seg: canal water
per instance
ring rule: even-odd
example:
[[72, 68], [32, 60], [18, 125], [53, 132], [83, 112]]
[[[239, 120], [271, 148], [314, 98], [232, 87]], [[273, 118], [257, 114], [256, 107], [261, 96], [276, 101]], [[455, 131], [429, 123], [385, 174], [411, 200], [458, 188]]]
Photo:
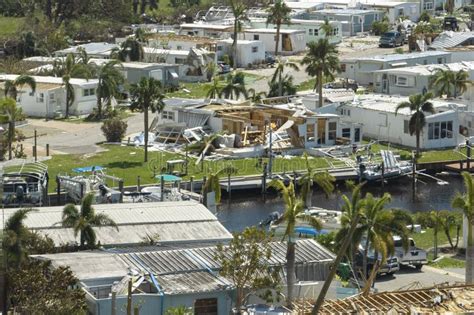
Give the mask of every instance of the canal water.
[[[376, 196], [381, 196], [385, 192], [391, 193], [392, 199], [387, 207], [405, 209], [412, 212], [434, 210], [451, 210], [451, 200], [457, 191], [464, 192], [464, 188], [462, 177], [458, 175], [441, 174], [434, 175], [447, 182], [447, 185], [439, 185], [436, 181], [426, 178], [422, 178], [417, 184], [416, 200], [413, 202], [412, 193], [412, 181], [408, 178], [402, 178], [395, 181], [390, 181], [382, 188], [380, 184], [375, 184], [367, 185], [363, 188], [364, 193], [369, 192]], [[256, 225], [262, 220], [267, 218], [270, 213], [275, 211], [282, 212], [284, 208], [282, 199], [278, 197], [276, 193], [271, 193], [266, 196], [266, 200], [264, 201], [259, 191], [242, 191], [232, 193], [232, 197], [231, 201], [225, 199], [225, 193], [218, 209], [217, 216], [224, 226], [231, 231], [242, 231], [245, 227]], [[312, 205], [327, 209], [340, 210], [342, 205], [341, 194], [351, 194], [342, 182], [337, 184], [335, 191], [336, 192], [327, 198], [318, 188], [314, 189]]]

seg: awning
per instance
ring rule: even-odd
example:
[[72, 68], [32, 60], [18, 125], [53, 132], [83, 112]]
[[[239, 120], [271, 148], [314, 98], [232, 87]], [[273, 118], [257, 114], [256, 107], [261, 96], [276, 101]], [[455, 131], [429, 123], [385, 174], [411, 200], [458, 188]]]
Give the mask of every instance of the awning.
[[389, 64], [393, 67], [402, 67], [407, 66], [407, 62], [397, 62], [399, 63], [395, 63]]
[[173, 70], [169, 70], [169, 72], [173, 79], [177, 79], [179, 78], [178, 74], [174, 71]]
[[81, 173], [97, 171], [105, 169], [104, 168], [100, 166], [85, 166], [87, 167], [74, 168], [73, 171], [77, 173]]
[[161, 177], [163, 177], [163, 180], [166, 182], [172, 182], [181, 181], [181, 179], [180, 177], [168, 174], [160, 174], [155, 176], [156, 179], [161, 180]]

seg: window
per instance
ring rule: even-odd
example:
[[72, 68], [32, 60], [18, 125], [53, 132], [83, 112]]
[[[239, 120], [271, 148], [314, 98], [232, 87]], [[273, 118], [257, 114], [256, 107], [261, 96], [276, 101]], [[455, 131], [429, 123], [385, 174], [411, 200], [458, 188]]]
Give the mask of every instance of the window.
[[423, 8], [425, 10], [433, 10], [433, 3], [431, 2], [425, 2]]
[[175, 64], [185, 64], [186, 60], [185, 58], [175, 58]]
[[174, 112], [170, 111], [163, 111], [162, 114], [162, 119], [170, 120], [174, 120]]
[[429, 123], [428, 126], [428, 139], [431, 140], [440, 139], [453, 138], [453, 122], [451, 121], [442, 121], [444, 122], [439, 122]]
[[346, 64], [340, 64], [340, 66], [341, 72], [346, 72]]
[[36, 100], [37, 103], [43, 103], [44, 101], [44, 93], [37, 93]]
[[85, 97], [90, 96], [94, 96], [95, 94], [95, 89], [93, 88], [86, 89], [88, 88], [84, 89], [83, 90], [83, 96]]
[[207, 299], [201, 299], [195, 300], [194, 307], [194, 314], [197, 315], [217, 315], [218, 313], [218, 305], [217, 298], [211, 298]]
[[332, 35], [336, 36], [336, 34], [337, 36], [339, 31], [338, 28], [333, 28]]
[[258, 46], [253, 46], [252, 49], [252, 53], [257, 53], [258, 51]]
[[315, 129], [315, 124], [307, 124], [306, 129], [306, 141], [314, 141], [315, 133], [314, 135]]
[[177, 50], [182, 50], [182, 46], [178, 45], [177, 48]]
[[253, 39], [255, 40], [259, 40], [259, 35], [255, 34], [254, 36], [253, 34]]
[[223, 46], [217, 46], [217, 51], [223, 51]]
[[398, 16], [403, 16], [404, 14], [404, 10], [403, 9], [399, 9], [398, 12]]
[[405, 134], [409, 134], [409, 120], [404, 120], [404, 132]]
[[308, 29], [308, 34], [309, 36], [313, 36], [313, 29]]
[[350, 139], [351, 137], [351, 129], [349, 128], [343, 128], [342, 131], [342, 136], [343, 138], [347, 138]]
[[329, 122], [328, 127], [328, 140], [336, 140], [337, 124], [336, 122]]
[[317, 29], [312, 30], [314, 31], [314, 36], [318, 36], [319, 34], [319, 30]]
[[439, 64], [443, 64], [443, 58], [439, 58], [437, 59], [438, 63]]
[[397, 76], [396, 79], [396, 85], [401, 86], [407, 86], [408, 84], [407, 85], [408, 80], [407, 77], [399, 76]]
[[354, 137], [354, 142], [360, 142], [361, 138], [360, 140], [361, 137], [360, 136], [360, 128], [355, 128]]

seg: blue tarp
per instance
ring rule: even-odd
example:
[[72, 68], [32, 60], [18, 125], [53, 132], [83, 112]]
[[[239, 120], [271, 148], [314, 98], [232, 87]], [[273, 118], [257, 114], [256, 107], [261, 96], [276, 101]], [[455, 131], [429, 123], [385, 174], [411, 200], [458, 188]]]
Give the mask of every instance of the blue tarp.
[[295, 229], [295, 233], [299, 233], [308, 235], [315, 236], [323, 234], [328, 234], [328, 231], [326, 230], [317, 231], [316, 229], [309, 227], [296, 227]]
[[73, 171], [77, 173], [82, 173], [96, 171], [103, 170], [104, 168], [100, 166], [85, 166], [87, 167], [74, 168]]
[[168, 174], [161, 174], [154, 177], [160, 181], [162, 176], [164, 180], [166, 182], [172, 182], [181, 181], [181, 179], [180, 177]]

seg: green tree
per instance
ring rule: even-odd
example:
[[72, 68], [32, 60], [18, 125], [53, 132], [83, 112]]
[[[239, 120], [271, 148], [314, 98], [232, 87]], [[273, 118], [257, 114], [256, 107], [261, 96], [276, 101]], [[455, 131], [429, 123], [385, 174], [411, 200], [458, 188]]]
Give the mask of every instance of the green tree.
[[319, 99], [319, 107], [323, 106], [323, 82], [325, 77], [329, 77], [332, 81], [334, 78], [334, 73], [339, 71], [339, 65], [338, 52], [335, 45], [330, 43], [329, 42], [328, 38], [323, 38], [316, 41], [311, 41], [308, 45], [309, 50], [302, 60], [301, 64], [307, 66], [306, 71], [310, 76], [317, 77], [316, 85], [318, 89]]
[[53, 269], [50, 261], [29, 260], [21, 268], [9, 274], [11, 284], [11, 300], [16, 312], [23, 314], [37, 314], [41, 315], [52, 314], [87, 314], [87, 306], [85, 296], [85, 292], [78, 287], [78, 281], [68, 267], [61, 266]]
[[31, 89], [33, 94], [35, 92], [36, 88], [36, 81], [33, 77], [26, 75], [20, 75], [14, 80], [6, 80], [4, 84], [4, 93], [5, 97], [10, 97], [15, 101], [15, 103], [18, 98], [18, 88], [22, 88], [24, 85], [28, 85]]
[[410, 135], [415, 134], [416, 138], [416, 153], [419, 157], [420, 149], [420, 135], [423, 129], [426, 124], [425, 113], [429, 113], [434, 114], [435, 110], [432, 103], [428, 101], [434, 96], [430, 92], [425, 94], [418, 94], [409, 96], [409, 101], [406, 101], [399, 104], [396, 109], [395, 116], [401, 109], [408, 108], [412, 114], [409, 121], [409, 129]]
[[139, 111], [144, 113], [144, 147], [145, 153], [144, 158], [144, 162], [148, 162], [148, 141], [149, 119], [148, 121], [149, 109], [153, 113], [157, 112], [160, 113], [163, 109], [165, 105], [163, 101], [164, 97], [163, 90], [160, 81], [153, 78], [142, 77], [138, 84], [131, 84], [130, 91], [132, 100], [131, 107], [132, 111]]
[[123, 62], [138, 61], [142, 61], [144, 57], [144, 51], [142, 43], [138, 39], [133, 37], [128, 37], [122, 44], [121, 42], [120, 48], [114, 49], [112, 52], [111, 57], [119, 60]]
[[237, 40], [238, 32], [241, 32], [243, 22], [249, 20], [247, 14], [247, 5], [241, 0], [226, 0], [231, 9], [232, 13], [234, 17], [233, 34], [232, 53], [232, 64], [234, 71], [237, 67]]
[[61, 73], [63, 84], [65, 86], [66, 94], [66, 106], [65, 119], [69, 118], [70, 108], [74, 102], [75, 98], [75, 92], [74, 87], [71, 83], [71, 78], [90, 78], [92, 74], [90, 67], [87, 65], [77, 61], [73, 54], [68, 54], [64, 61], [60, 61], [53, 66], [58, 73]]
[[242, 94], [246, 99], [248, 95], [244, 80], [246, 78], [242, 72], [236, 72], [234, 73], [230, 73], [227, 75], [226, 82], [225, 86], [222, 87], [219, 97], [223, 97], [227, 99], [238, 99]]
[[[255, 227], [248, 227], [242, 232], [238, 233], [234, 233], [233, 238], [227, 246], [219, 244], [217, 247], [216, 259], [221, 266], [220, 275], [231, 280], [236, 289], [235, 307], [238, 313], [241, 314], [241, 307], [245, 305], [245, 301], [248, 295], [262, 289], [271, 289], [276, 287], [280, 282], [278, 269], [270, 267], [269, 262], [272, 255], [270, 244], [271, 239], [264, 230], [258, 229]], [[267, 297], [271, 292], [266, 292]]]
[[[289, 94], [285, 94], [284, 88], [285, 86], [288, 87], [288, 82], [292, 83], [292, 77], [288, 75], [284, 76], [285, 69], [290, 69], [295, 71], [299, 71], [298, 65], [294, 62], [290, 61], [286, 59], [284, 60], [278, 57], [276, 67], [274, 72], [270, 81], [270, 90], [269, 95], [274, 96], [281, 96]], [[278, 87], [276, 95], [272, 90], [272, 86]]]
[[372, 22], [371, 28], [374, 33], [374, 35], [381, 35], [386, 32], [389, 31], [390, 27], [390, 25], [387, 17], [383, 16], [385, 17], [380, 21], [376, 21]]
[[436, 95], [441, 97], [445, 94], [448, 98], [452, 97], [452, 93], [454, 89], [455, 76], [455, 72], [450, 70], [442, 69], [437, 69], [434, 74], [430, 79], [430, 87], [436, 91]]
[[267, 10], [268, 16], [267, 15], [266, 25], [270, 24], [274, 24], [276, 26], [275, 49], [275, 56], [278, 56], [279, 50], [278, 52], [280, 41], [280, 33], [281, 25], [284, 24], [288, 25], [291, 24], [291, 15], [290, 17], [291, 10], [286, 4], [283, 0], [275, 0], [272, 5], [269, 6]]
[[117, 117], [116, 117], [104, 120], [103, 124], [101, 127], [101, 129], [105, 137], [107, 142], [121, 142], [121, 141], [125, 135], [127, 127], [127, 122], [123, 121], [119, 118]]
[[124, 77], [119, 68], [121, 66], [120, 62], [116, 60], [112, 60], [100, 66], [96, 69], [96, 73], [98, 81], [98, 85], [96, 90], [97, 100], [97, 105], [98, 115], [99, 121], [102, 117], [102, 103], [104, 100], [109, 108], [113, 98], [120, 94], [119, 88], [124, 84]]
[[[456, 250], [458, 246], [460, 236], [460, 232], [462, 227], [462, 214], [457, 211], [451, 211], [445, 210], [441, 212], [441, 227], [445, 234], [447, 238], [452, 250]], [[451, 230], [456, 230], [456, 239], [454, 242]]]
[[165, 315], [190, 315], [194, 314], [192, 308], [188, 308], [184, 306], [180, 306], [176, 307], [173, 307], [169, 308], [165, 311]]
[[[294, 85], [293, 80], [293, 76], [289, 75], [290, 74], [285, 74], [283, 78], [279, 82], [275, 82], [269, 81], [268, 83], [269, 87], [269, 91], [268, 92], [267, 97], [274, 97], [290, 95], [295, 95], [297, 91], [297, 86]], [[250, 89], [248, 92], [251, 93]]]
[[207, 84], [207, 89], [206, 98], [211, 99], [216, 99], [222, 94], [222, 90], [225, 86], [223, 81], [222, 80], [219, 76], [213, 75], [215, 76], [212, 76], [211, 82]]
[[295, 263], [295, 255], [296, 241], [295, 230], [298, 219], [308, 223], [317, 230], [321, 230], [323, 224], [317, 218], [305, 213], [304, 204], [303, 200], [296, 196], [294, 185], [291, 183], [287, 186], [280, 180], [272, 180], [269, 185], [269, 188], [275, 188], [281, 195], [285, 205], [285, 209], [283, 214], [277, 223], [286, 224], [286, 227], [283, 238], [287, 238], [287, 253], [286, 257], [287, 263], [287, 284], [288, 288], [287, 301], [288, 306], [291, 307], [294, 295], [294, 286], [296, 282]]
[[304, 204], [306, 208], [310, 208], [312, 206], [312, 202], [313, 188], [314, 184], [320, 187], [325, 193], [327, 195], [333, 192], [334, 186], [335, 178], [327, 172], [315, 171], [311, 166], [309, 162], [307, 153], [304, 153], [305, 162], [306, 166], [306, 173], [300, 178], [299, 183], [301, 186], [301, 194], [304, 199]]
[[15, 139], [15, 121], [19, 120], [21, 111], [20, 111], [16, 104], [16, 101], [12, 98], [7, 98], [0, 100], [0, 113], [4, 118], [4, 119], [8, 124], [8, 130], [6, 139], [6, 143], [8, 147], [9, 156], [9, 160], [13, 159], [12, 158], [12, 146]]
[[93, 248], [96, 244], [96, 234], [93, 227], [111, 226], [119, 230], [117, 224], [108, 216], [102, 213], [96, 214], [92, 204], [95, 198], [93, 194], [88, 194], [83, 198], [80, 209], [79, 211], [74, 204], [68, 204], [63, 208], [62, 219], [61, 223], [63, 227], [72, 228], [76, 237], [80, 233], [80, 248], [83, 249], [86, 243], [88, 248]]
[[333, 34], [333, 28], [328, 19], [325, 19], [323, 24], [320, 29], [324, 32], [324, 36], [327, 37], [331, 37]]
[[454, 74], [454, 79], [453, 83], [454, 89], [454, 97], [455, 99], [458, 95], [461, 95], [467, 91], [468, 84], [472, 84], [472, 82], [469, 78], [469, 74], [467, 71], [461, 70]]
[[6, 255], [7, 267], [17, 269], [26, 261], [28, 253], [27, 249], [25, 245], [30, 235], [28, 228], [24, 224], [24, 222], [30, 212], [35, 211], [34, 209], [19, 209], [10, 216], [6, 222], [4, 232], [3, 250], [5, 255]]
[[221, 200], [221, 196], [220, 177], [224, 172], [222, 168], [221, 170], [215, 172], [211, 170], [208, 174], [208, 175], [204, 184], [202, 188], [202, 195], [204, 200], [204, 204], [206, 205], [208, 200], [207, 201], [207, 196], [209, 192], [214, 192], [215, 196], [215, 201], [218, 205], [219, 204]]
[[470, 173], [466, 172], [461, 172], [464, 180], [465, 192], [466, 193], [462, 194], [458, 191], [452, 201], [452, 208], [458, 209], [462, 211], [467, 220], [468, 224], [467, 240], [464, 240], [466, 247], [466, 284], [474, 284], [474, 237], [473, 233], [474, 217], [474, 182], [472, 177]]
[[420, 14], [419, 21], [420, 22], [424, 22], [429, 23], [431, 20], [431, 15], [425, 10]]

